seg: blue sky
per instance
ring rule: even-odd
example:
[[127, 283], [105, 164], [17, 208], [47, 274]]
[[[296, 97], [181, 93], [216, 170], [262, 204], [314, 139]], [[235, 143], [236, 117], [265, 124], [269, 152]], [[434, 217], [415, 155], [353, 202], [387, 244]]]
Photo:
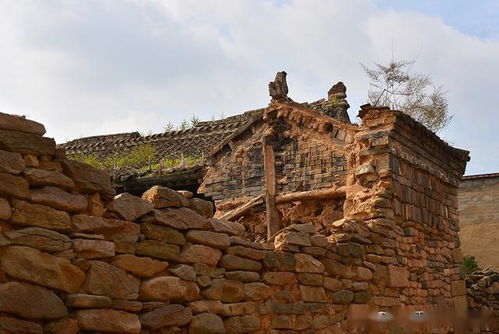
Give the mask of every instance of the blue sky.
[[439, 135], [455, 146], [470, 150], [472, 159], [468, 166], [467, 174], [499, 172], [499, 141], [496, 111], [499, 102], [499, 0], [468, 1], [392, 0], [202, 0], [0, 0], [0, 111], [26, 115], [45, 124], [49, 135], [61, 142], [84, 136], [134, 131], [160, 133], [168, 122], [176, 124], [195, 115], [204, 120], [232, 115], [267, 105], [269, 101], [267, 85], [277, 71], [287, 70], [291, 97], [297, 101], [312, 101], [325, 97], [330, 86], [341, 80], [346, 84], [351, 118], [355, 120], [359, 106], [365, 102], [369, 84], [360, 64], [384, 63], [391, 58], [417, 58], [415, 70], [428, 74], [446, 91], [453, 122]]

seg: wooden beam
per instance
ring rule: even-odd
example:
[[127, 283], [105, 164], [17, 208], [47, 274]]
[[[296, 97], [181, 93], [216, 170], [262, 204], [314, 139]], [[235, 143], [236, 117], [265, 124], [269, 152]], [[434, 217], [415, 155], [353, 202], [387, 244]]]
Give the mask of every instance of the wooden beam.
[[[332, 198], [340, 198], [345, 197], [345, 187], [341, 187], [337, 188], [332, 188], [328, 189], [297, 192], [280, 195], [275, 196], [275, 203], [277, 204], [295, 201], [318, 200]], [[233, 220], [243, 216], [254, 208], [263, 204], [266, 196], [262, 195], [259, 195], [238, 207], [226, 213], [218, 218], [228, 220]]]
[[238, 218], [244, 215], [248, 212], [253, 208], [263, 204], [264, 200], [263, 199], [264, 195], [261, 195], [254, 198], [242, 205], [226, 213], [220, 217], [218, 218], [228, 220], [233, 220]]
[[263, 148], [264, 174], [265, 176], [265, 197], [266, 211], [267, 233], [267, 238], [269, 241], [273, 235], [279, 231], [279, 214], [276, 205], [276, 185], [275, 164], [275, 160], [274, 151], [272, 145], [265, 140], [264, 139]]
[[346, 189], [343, 185], [342, 187], [307, 191], [297, 192], [279, 195], [276, 196], [276, 203], [282, 203], [296, 201], [301, 201], [323, 199], [334, 198], [338, 198], [345, 197]]

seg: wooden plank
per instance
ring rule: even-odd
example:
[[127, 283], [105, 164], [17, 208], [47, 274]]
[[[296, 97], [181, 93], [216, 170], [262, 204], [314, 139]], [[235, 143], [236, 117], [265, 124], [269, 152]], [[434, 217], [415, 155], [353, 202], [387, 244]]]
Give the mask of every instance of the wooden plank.
[[263, 199], [264, 195], [261, 195], [254, 198], [242, 205], [228, 212], [220, 217], [218, 218], [228, 220], [233, 220], [238, 218], [244, 215], [248, 212], [253, 208], [263, 204], [264, 200]]
[[346, 193], [346, 189], [343, 185], [342, 187], [307, 191], [297, 192], [279, 195], [276, 196], [276, 203], [282, 203], [296, 201], [301, 201], [322, 199], [335, 198], [340, 198], [345, 197]]
[[279, 230], [279, 215], [276, 206], [276, 185], [275, 164], [275, 160], [274, 151], [272, 145], [264, 140], [263, 147], [263, 155], [264, 167], [265, 183], [266, 187], [265, 192], [266, 216], [267, 228], [267, 239], [270, 240]]

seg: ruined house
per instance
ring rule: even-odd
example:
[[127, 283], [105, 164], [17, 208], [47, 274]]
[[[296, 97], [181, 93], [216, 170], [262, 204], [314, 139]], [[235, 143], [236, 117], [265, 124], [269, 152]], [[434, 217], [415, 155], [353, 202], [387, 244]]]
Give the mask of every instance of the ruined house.
[[[458, 190], [469, 152], [452, 147], [405, 114], [385, 108], [363, 106], [359, 114], [361, 125], [349, 123], [344, 85], [334, 85], [328, 98], [311, 104], [297, 103], [288, 98], [284, 72], [269, 85], [272, 100], [268, 107], [224, 120], [196, 125], [193, 129], [144, 137], [134, 133], [77, 140], [63, 145], [69, 155], [76, 152], [97, 152], [104, 155], [113, 150], [124, 150], [145, 142], [156, 145], [158, 150], [196, 150], [202, 161], [198, 166], [140, 174], [115, 174], [113, 182], [107, 173], [68, 158], [52, 139], [43, 137], [45, 130], [41, 124], [16, 116], [0, 114], [0, 317], [0, 330], [29, 333], [96, 332], [143, 333], [351, 333], [351, 318], [377, 310], [410, 312], [423, 309], [436, 309], [463, 315], [467, 310], [466, 287], [461, 268], [462, 256], [459, 239]], [[159, 186], [148, 189], [139, 197], [124, 193], [114, 196], [115, 189], [139, 193], [152, 182], [179, 188], [191, 187], [195, 194], [216, 202], [216, 219], [209, 201]], [[440, 333], [450, 332], [444, 323]]]

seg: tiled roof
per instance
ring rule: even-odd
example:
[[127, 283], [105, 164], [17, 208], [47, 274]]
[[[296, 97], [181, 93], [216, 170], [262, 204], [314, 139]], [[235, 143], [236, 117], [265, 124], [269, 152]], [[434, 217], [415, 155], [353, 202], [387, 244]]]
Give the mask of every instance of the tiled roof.
[[113, 154], [118, 151], [127, 151], [137, 146], [146, 145], [153, 145], [156, 149], [156, 153], [158, 157], [180, 158], [181, 154], [187, 157], [198, 157], [209, 154], [212, 149], [218, 144], [237, 131], [240, 127], [244, 126], [262, 116], [263, 109], [259, 109], [246, 112], [242, 114], [225, 118], [220, 120], [199, 122], [195, 127], [183, 130], [168, 131], [147, 136], [143, 136], [136, 132], [108, 135], [97, 136], [82, 138], [70, 141], [61, 145], [69, 155], [80, 154], [96, 154], [101, 158]]

